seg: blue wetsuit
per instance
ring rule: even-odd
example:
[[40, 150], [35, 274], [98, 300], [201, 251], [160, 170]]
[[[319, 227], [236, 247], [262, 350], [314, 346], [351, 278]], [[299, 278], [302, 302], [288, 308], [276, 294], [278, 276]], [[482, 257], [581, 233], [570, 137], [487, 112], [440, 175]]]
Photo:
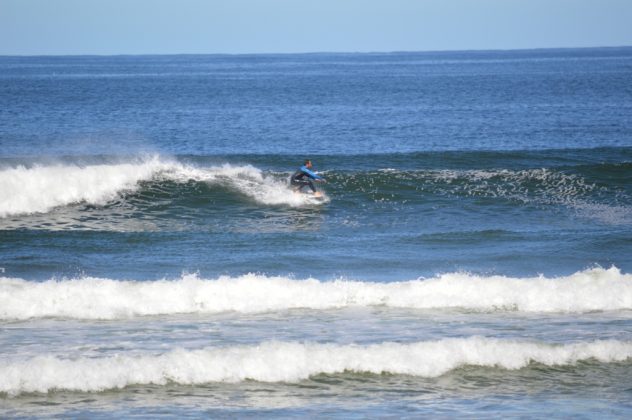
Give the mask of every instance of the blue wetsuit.
[[295, 187], [300, 191], [307, 186], [314, 192], [316, 192], [316, 189], [312, 181], [313, 180], [322, 180], [323, 178], [318, 175], [304, 165], [291, 176], [290, 184]]

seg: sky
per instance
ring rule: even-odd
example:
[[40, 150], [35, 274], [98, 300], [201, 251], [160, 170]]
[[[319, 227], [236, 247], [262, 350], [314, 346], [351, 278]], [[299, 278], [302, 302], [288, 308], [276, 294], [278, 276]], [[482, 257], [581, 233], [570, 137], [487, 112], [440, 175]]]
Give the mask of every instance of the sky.
[[172, 54], [332, 52], [363, 52], [507, 49], [613, 46], [632, 46], [632, 0], [32, 0], [0, 0], [0, 55], [61, 55]]

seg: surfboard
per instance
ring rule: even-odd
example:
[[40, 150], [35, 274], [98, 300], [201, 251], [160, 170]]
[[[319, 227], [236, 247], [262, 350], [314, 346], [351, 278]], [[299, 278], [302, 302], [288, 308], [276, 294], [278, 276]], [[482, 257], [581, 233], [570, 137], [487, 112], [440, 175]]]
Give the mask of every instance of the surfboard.
[[310, 192], [306, 192], [294, 191], [294, 194], [299, 194], [305, 197], [305, 198], [308, 202], [317, 203], [323, 203], [327, 201], [327, 197], [324, 193], [320, 191], [316, 191], [315, 193]]

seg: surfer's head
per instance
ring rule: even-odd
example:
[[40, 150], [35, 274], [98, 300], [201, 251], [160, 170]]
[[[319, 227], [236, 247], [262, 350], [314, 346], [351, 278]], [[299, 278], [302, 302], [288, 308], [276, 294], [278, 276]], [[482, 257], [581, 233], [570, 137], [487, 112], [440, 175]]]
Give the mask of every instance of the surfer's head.
[[308, 168], [312, 167], [312, 165], [311, 160], [307, 159], [304, 162], [304, 166]]

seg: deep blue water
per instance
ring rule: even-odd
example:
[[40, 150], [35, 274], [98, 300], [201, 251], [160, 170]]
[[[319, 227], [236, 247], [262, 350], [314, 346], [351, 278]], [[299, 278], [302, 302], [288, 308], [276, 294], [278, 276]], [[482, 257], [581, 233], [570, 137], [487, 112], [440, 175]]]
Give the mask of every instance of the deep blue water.
[[[0, 57], [0, 277], [0, 373], [0, 394], [8, 415], [48, 413], [41, 403], [51, 403], [48, 414], [106, 416], [166, 413], [174, 416], [317, 415], [361, 416], [472, 415], [629, 415], [632, 289], [632, 58], [632, 48], [422, 53], [210, 56]], [[324, 203], [289, 191], [286, 179], [308, 157], [326, 179]], [[277, 361], [305, 355], [316, 361], [320, 352], [349, 356], [349, 361], [292, 364], [293, 373], [280, 379]], [[28, 375], [46, 367], [49, 375], [39, 381]], [[388, 365], [394, 359], [415, 360], [409, 367]], [[114, 378], [93, 374], [100, 369], [122, 372]], [[596, 396], [593, 389], [610, 377], [616, 378]], [[115, 357], [139, 357], [142, 366]], [[438, 340], [441, 348], [426, 349], [429, 340]], [[390, 350], [383, 346], [403, 344], [414, 347]], [[349, 362], [356, 359], [369, 360], [361, 367]], [[192, 362], [204, 350], [205, 363]], [[157, 366], [178, 366], [177, 374]], [[216, 377], [217, 369], [234, 376]], [[68, 358], [70, 366], [55, 367]]]

